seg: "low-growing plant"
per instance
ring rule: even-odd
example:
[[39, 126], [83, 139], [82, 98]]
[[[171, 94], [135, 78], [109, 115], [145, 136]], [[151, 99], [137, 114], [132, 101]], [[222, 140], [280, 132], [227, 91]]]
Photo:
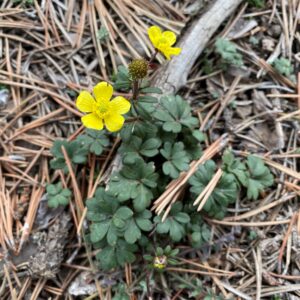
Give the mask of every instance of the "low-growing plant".
[[71, 195], [71, 191], [67, 188], [63, 188], [61, 182], [56, 183], [58, 184], [47, 184], [46, 189], [48, 197], [48, 206], [51, 207], [55, 208], [59, 206], [60, 205], [65, 206], [69, 204], [69, 202]]
[[[110, 150], [111, 141], [117, 134], [121, 145], [116, 149], [120, 164], [115, 167], [107, 180], [98, 184], [93, 195], [85, 201], [87, 208], [88, 229], [86, 239], [97, 250], [96, 259], [101, 269], [110, 270], [141, 259], [139, 254], [144, 253], [144, 259], [157, 269], [165, 269], [167, 265], [175, 263], [179, 254], [177, 242], [185, 242], [198, 249], [207, 244], [211, 237], [210, 228], [203, 215], [220, 219], [224, 217], [228, 206], [235, 202], [239, 194], [252, 199], [257, 199], [260, 193], [273, 183], [273, 177], [261, 159], [255, 156], [249, 156], [244, 159], [236, 158], [230, 150], [226, 151], [221, 159], [209, 160], [200, 166], [186, 184], [186, 188], [181, 199], [172, 204], [171, 210], [158, 215], [151, 211], [153, 202], [166, 188], [172, 180], [176, 179], [184, 172], [188, 171], [193, 160], [199, 160], [202, 154], [202, 143], [207, 139], [199, 129], [199, 120], [194, 116], [190, 104], [179, 95], [164, 95], [160, 89], [150, 86], [146, 77], [149, 67], [149, 62], [139, 59], [133, 61], [128, 68], [120, 67], [113, 78], [113, 86], [106, 82], [98, 83], [93, 90], [93, 94], [87, 91], [82, 91], [77, 98], [76, 105], [83, 114], [81, 121], [86, 128], [84, 133], [76, 137], [71, 141], [65, 140], [55, 141], [51, 150], [54, 159], [49, 164], [53, 169], [68, 172], [66, 153], [75, 172], [80, 172], [85, 164], [83, 181], [90, 182], [90, 176], [95, 176], [95, 172], [89, 175], [89, 167], [86, 163]], [[179, 54], [180, 49], [173, 47], [176, 37], [171, 31], [163, 34], [157, 26], [149, 28], [149, 37], [156, 49], [150, 62], [154, 59], [157, 52], [164, 54], [167, 59]], [[219, 40], [216, 47], [225, 62], [242, 66], [242, 57], [229, 41]], [[222, 168], [223, 174], [208, 198], [201, 212], [197, 212], [193, 202], [209, 183], [215, 174], [218, 166]], [[56, 187], [50, 187], [49, 207], [67, 203], [66, 199], [62, 200], [61, 195], [69, 197], [64, 190], [60, 190]], [[114, 89], [127, 93], [129, 100], [120, 95], [112, 98]], [[159, 42], [163, 37], [165, 42]]]
[[295, 75], [293, 74], [294, 72], [294, 68], [289, 60], [283, 57], [282, 57], [274, 60], [273, 65], [276, 70], [279, 73], [284, 76], [288, 77], [290, 80], [295, 81], [296, 81]]
[[224, 38], [218, 38], [215, 44], [215, 50], [221, 57], [222, 62], [226, 68], [229, 65], [234, 65], [239, 67], [244, 65], [243, 61], [242, 56], [238, 51], [234, 43], [230, 42], [228, 39]]

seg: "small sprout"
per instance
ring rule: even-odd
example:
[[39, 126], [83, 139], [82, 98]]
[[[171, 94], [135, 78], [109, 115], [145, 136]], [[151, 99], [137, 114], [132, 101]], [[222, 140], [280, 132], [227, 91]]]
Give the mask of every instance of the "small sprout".
[[97, 39], [101, 41], [105, 40], [109, 35], [109, 33], [105, 26], [103, 26], [103, 24], [97, 32]]
[[135, 80], [142, 79], [146, 77], [148, 72], [148, 63], [146, 60], [142, 59], [135, 59], [130, 63], [128, 67], [129, 73], [132, 79]]
[[248, 235], [248, 239], [251, 240], [251, 241], [256, 239], [257, 237], [257, 233], [253, 230], [251, 230]]
[[239, 67], [244, 65], [243, 61], [242, 56], [239, 52], [238, 54], [235, 44], [224, 38], [218, 38], [215, 44], [216, 50], [217, 53], [220, 54], [221, 58], [225, 65], [234, 65]]
[[282, 75], [289, 77], [291, 76], [294, 70], [294, 69], [289, 60], [285, 58], [281, 57], [279, 60], [279, 58], [274, 61], [273, 64], [274, 68]]

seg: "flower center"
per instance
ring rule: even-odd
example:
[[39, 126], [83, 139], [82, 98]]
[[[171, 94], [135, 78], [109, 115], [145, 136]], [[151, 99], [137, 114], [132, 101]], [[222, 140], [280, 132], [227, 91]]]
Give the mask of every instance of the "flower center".
[[166, 38], [162, 37], [158, 40], [158, 44], [157, 46], [158, 50], [160, 48], [164, 48], [168, 46], [168, 43]]
[[101, 105], [97, 105], [96, 109], [95, 110], [96, 114], [100, 117], [99, 118], [103, 119], [108, 115], [109, 111], [109, 106], [110, 105], [101, 103]]

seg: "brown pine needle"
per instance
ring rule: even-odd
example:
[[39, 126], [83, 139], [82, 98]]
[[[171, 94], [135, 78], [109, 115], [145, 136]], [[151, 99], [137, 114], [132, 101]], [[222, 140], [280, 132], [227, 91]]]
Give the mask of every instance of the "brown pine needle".
[[200, 203], [197, 209], [198, 213], [203, 208], [206, 202], [210, 196], [217, 184], [221, 177], [223, 173], [223, 171], [219, 168], [216, 173], [212, 178], [208, 184], [193, 203], [194, 206], [198, 204], [200, 201]]

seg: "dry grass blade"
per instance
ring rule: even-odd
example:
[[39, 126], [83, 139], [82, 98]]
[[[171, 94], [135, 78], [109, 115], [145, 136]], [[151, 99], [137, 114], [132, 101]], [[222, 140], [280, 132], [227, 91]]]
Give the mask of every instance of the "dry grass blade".
[[[193, 161], [190, 165], [190, 169], [186, 172], [181, 173], [178, 179], [172, 181], [167, 187], [165, 191], [154, 203], [152, 208], [159, 216], [164, 209], [170, 210], [171, 205], [177, 200], [179, 196], [181, 191], [189, 179], [196, 171], [200, 165], [204, 163], [218, 153], [227, 143], [227, 135], [224, 135], [217, 140], [206, 149], [201, 157], [198, 161]], [[165, 212], [164, 220], [167, 216]]]
[[195, 206], [199, 203], [197, 210], [199, 213], [204, 206], [206, 202], [210, 196], [214, 189], [218, 183], [223, 173], [224, 172], [220, 169], [219, 168], [208, 184], [196, 199], [193, 204]]
[[24, 243], [27, 239], [31, 231], [35, 218], [39, 203], [44, 192], [44, 187], [40, 186], [41, 187], [33, 187], [33, 189], [31, 192], [31, 196], [27, 213], [25, 220], [25, 222], [22, 228], [22, 233], [18, 250], [18, 254], [20, 252]]
[[68, 168], [69, 174], [70, 174], [73, 187], [75, 201], [78, 215], [78, 219], [81, 219], [81, 217], [84, 211], [84, 206], [81, 193], [79, 188], [78, 185], [76, 177], [69, 157], [64, 147], [62, 145], [62, 151]]

